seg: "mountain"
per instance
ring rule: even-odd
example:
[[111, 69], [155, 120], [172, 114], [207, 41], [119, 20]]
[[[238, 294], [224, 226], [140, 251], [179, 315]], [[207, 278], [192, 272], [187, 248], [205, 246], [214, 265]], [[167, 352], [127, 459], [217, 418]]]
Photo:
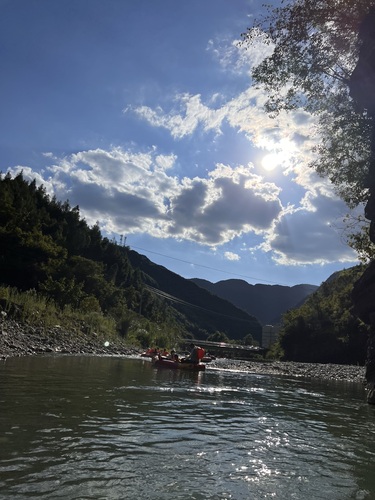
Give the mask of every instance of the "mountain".
[[68, 201], [62, 202], [50, 197], [43, 186], [37, 186], [36, 181], [28, 182], [21, 173], [14, 177], [0, 174], [0, 282], [2, 286], [28, 293], [32, 291], [61, 310], [70, 310], [92, 321], [96, 318], [110, 318], [113, 332], [125, 337], [134, 338], [147, 345], [158, 337], [185, 336], [204, 340], [212, 334], [223, 333], [232, 340], [240, 340], [249, 334], [257, 341], [261, 340], [262, 323], [275, 322], [285, 310], [296, 305], [316, 288], [308, 285], [300, 285], [291, 288], [279, 286], [251, 285], [243, 281], [231, 280], [214, 284], [200, 280], [193, 281], [183, 278], [123, 245], [102, 237], [98, 223], [90, 228], [80, 215], [79, 206], [71, 207]]
[[318, 289], [318, 286], [306, 284], [301, 284], [290, 287], [279, 285], [250, 284], [243, 280], [235, 279], [224, 280], [214, 283], [202, 279], [194, 278], [190, 280], [197, 285], [224, 299], [229, 301], [239, 308], [256, 317], [262, 325], [271, 324], [276, 324], [280, 322], [282, 314], [288, 310], [300, 306], [306, 299], [311, 294]]
[[[20, 172], [14, 179], [9, 173], [4, 176], [0, 173], [0, 289], [3, 297], [9, 297], [14, 290], [24, 294], [22, 302], [28, 305], [27, 298], [36, 297], [41, 303], [53, 306], [56, 316], [64, 311], [79, 318], [79, 324], [91, 328], [93, 332], [104, 331], [144, 344], [167, 345], [180, 337], [206, 340], [211, 334], [223, 333], [231, 339], [240, 340], [249, 334], [259, 342], [262, 328], [258, 320], [229, 302], [212, 294], [186, 279], [156, 264], [125, 246], [102, 236], [98, 223], [91, 228], [80, 215], [79, 206], [71, 207], [68, 201], [62, 202], [50, 197], [43, 186], [37, 186], [36, 181], [28, 182]], [[42, 314], [50, 314], [45, 306]], [[20, 317], [24, 313], [17, 305]], [[39, 315], [39, 308], [33, 315]]]
[[195, 338], [204, 340], [209, 335], [217, 331], [225, 333], [231, 339], [241, 339], [250, 333], [256, 341], [261, 342], [262, 327], [257, 318], [237, 306], [223, 297], [211, 293], [206, 289], [195, 284], [192, 280], [186, 279], [151, 261], [147, 257], [127, 248], [127, 256], [132, 266], [142, 272], [142, 281], [148, 286], [148, 290], [161, 296], [175, 309], [185, 316], [189, 323], [188, 328]]

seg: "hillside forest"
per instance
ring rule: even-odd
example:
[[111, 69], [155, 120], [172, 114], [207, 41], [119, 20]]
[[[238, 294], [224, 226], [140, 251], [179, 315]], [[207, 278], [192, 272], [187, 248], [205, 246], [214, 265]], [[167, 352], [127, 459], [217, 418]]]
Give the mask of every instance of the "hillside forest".
[[[35, 181], [29, 182], [20, 174], [13, 179], [10, 175], [0, 176], [0, 307], [4, 313], [22, 321], [47, 326], [60, 323], [78, 334], [82, 330], [126, 340], [130, 344], [142, 347], [157, 345], [172, 348], [182, 339], [191, 338], [249, 344], [260, 344], [262, 325], [257, 319], [229, 302], [156, 264], [124, 245], [102, 236], [98, 224], [90, 227], [80, 215], [79, 206], [71, 207], [68, 201], [62, 202], [50, 197], [43, 186], [37, 186]], [[366, 355], [367, 327], [352, 315], [350, 294], [354, 283], [363, 271], [363, 266], [357, 266], [335, 274], [308, 297], [300, 307], [290, 310], [283, 316], [279, 341], [270, 349], [269, 356], [292, 361], [364, 364]]]
[[120, 337], [132, 344], [144, 347], [151, 345], [170, 347], [176, 345], [181, 338], [212, 339], [235, 339], [237, 343], [260, 341], [261, 326], [257, 319], [224, 300], [215, 296], [131, 250], [123, 244], [123, 236], [118, 243], [102, 236], [98, 223], [91, 228], [80, 215], [79, 206], [71, 207], [68, 201], [62, 202], [50, 197], [43, 186], [37, 186], [35, 181], [27, 182], [21, 173], [14, 178], [7, 174], [0, 177], [0, 303], [4, 313], [24, 321], [47, 325], [58, 323], [78, 332], [82, 330]]
[[368, 327], [352, 313], [352, 305], [351, 294], [354, 284], [362, 274], [364, 270], [363, 264], [335, 273], [312, 294], [305, 301], [300, 307], [290, 310], [283, 315], [283, 323], [278, 343], [273, 346], [275, 356], [289, 361], [330, 363], [355, 364], [364, 365], [366, 358], [366, 350], [368, 334]]

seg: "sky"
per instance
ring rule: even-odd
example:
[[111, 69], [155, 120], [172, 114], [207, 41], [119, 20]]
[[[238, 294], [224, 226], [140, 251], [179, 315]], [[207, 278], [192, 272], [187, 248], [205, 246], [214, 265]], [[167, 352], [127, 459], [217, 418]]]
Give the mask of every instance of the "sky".
[[319, 285], [334, 272], [358, 264], [356, 254], [347, 246], [343, 220], [349, 209], [335, 196], [332, 186], [307, 166], [313, 157], [312, 147], [320, 142], [313, 117], [300, 109], [271, 119], [264, 111], [265, 92], [251, 84], [251, 69], [273, 50], [261, 37], [250, 50], [240, 45], [241, 34], [265, 11], [259, 0], [0, 0], [0, 128], [1, 172], [16, 175], [22, 171], [25, 178], [44, 185], [48, 194], [79, 208], [81, 215], [90, 226], [99, 223], [102, 234], [146, 256], [152, 261], [186, 278], [200, 278], [215, 282], [230, 279], [243, 279], [249, 283], [277, 284], [291, 286], [302, 283]]

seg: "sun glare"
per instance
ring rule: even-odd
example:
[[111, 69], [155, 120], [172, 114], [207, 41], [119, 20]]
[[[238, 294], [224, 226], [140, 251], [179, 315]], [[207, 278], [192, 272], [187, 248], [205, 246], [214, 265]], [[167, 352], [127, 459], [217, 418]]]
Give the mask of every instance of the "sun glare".
[[278, 145], [277, 150], [274, 150], [264, 155], [261, 161], [261, 165], [263, 169], [269, 172], [273, 171], [278, 167], [282, 167], [286, 168], [291, 165], [292, 158], [296, 150], [296, 146], [290, 141], [285, 140], [279, 142]]
[[273, 170], [282, 163], [283, 159], [282, 160], [282, 155], [279, 153], [269, 153], [262, 158], [261, 163], [262, 167], [267, 171], [271, 171]]

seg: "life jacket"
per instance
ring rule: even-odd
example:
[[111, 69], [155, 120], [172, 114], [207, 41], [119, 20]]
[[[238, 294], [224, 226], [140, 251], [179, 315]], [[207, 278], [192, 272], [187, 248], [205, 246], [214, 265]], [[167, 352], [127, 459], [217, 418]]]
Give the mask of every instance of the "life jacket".
[[204, 357], [205, 353], [205, 349], [201, 348], [202, 347], [197, 347], [197, 352], [198, 360], [200, 360]]

